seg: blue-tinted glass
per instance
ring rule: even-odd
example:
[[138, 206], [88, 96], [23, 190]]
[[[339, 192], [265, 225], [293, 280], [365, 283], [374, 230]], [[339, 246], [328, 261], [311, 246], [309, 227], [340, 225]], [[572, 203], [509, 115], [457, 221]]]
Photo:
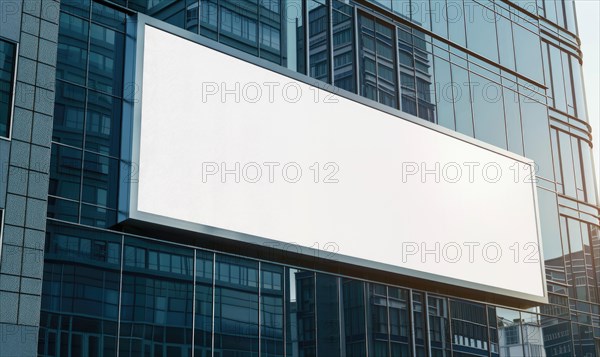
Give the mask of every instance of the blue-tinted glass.
[[[466, 21], [467, 44], [469, 49], [495, 62], [498, 62], [498, 46], [496, 32], [496, 15], [494, 11], [472, 0], [465, 0], [465, 7], [468, 21]], [[487, 3], [491, 6], [493, 4]]]
[[562, 164], [560, 158], [559, 140], [558, 131], [552, 127], [551, 132], [551, 142], [554, 167], [555, 180], [557, 187], [557, 192], [563, 193], [562, 167]]
[[579, 33], [578, 32], [576, 19], [575, 12], [575, 1], [573, 0], [564, 0], [565, 17], [566, 27], [569, 31], [575, 34]]
[[542, 60], [544, 68], [544, 74], [545, 84], [547, 88], [546, 93], [549, 99], [547, 104], [552, 105], [553, 101], [552, 80], [549, 52], [549, 43], [542, 41]]
[[305, 60], [305, 54], [304, 47], [305, 27], [303, 23], [303, 0], [284, 0], [282, 4], [283, 17], [286, 22], [286, 29], [284, 32], [285, 45], [281, 45], [285, 47], [284, 54], [287, 68], [305, 74], [306, 72], [304, 64]]
[[51, 152], [49, 194], [52, 195], [75, 200], [79, 200], [80, 195], [81, 181], [82, 157], [82, 151], [64, 146], [53, 144]]
[[402, 27], [398, 29], [398, 52], [400, 77], [401, 97], [401, 110], [413, 115], [417, 115], [416, 80], [415, 61], [415, 49], [410, 28], [404, 28]]
[[218, 6], [216, 0], [201, 0], [200, 7], [200, 22], [201, 26], [200, 30], [200, 34], [209, 38], [216, 40], [218, 31], [217, 25], [218, 21]]
[[92, 24], [90, 31], [89, 75], [88, 80], [88, 85], [90, 88], [115, 95], [121, 95], [122, 91], [124, 51], [124, 34], [120, 33], [108, 28], [94, 24]]
[[585, 355], [593, 356], [597, 353], [595, 345], [592, 341], [594, 336], [591, 326], [580, 324], [572, 323], [572, 329], [575, 349], [574, 347], [573, 356], [587, 356]]
[[58, 54], [56, 78], [83, 85], [86, 85], [86, 74], [88, 55], [88, 38], [89, 22], [87, 21], [65, 13], [61, 13], [60, 17], [58, 47]]
[[56, 91], [54, 111], [53, 141], [81, 148], [83, 144], [85, 93], [85, 88], [69, 84], [62, 81], [56, 81]]
[[472, 110], [469, 83], [469, 75], [467, 70], [461, 67], [452, 64], [452, 80], [453, 84], [452, 87], [454, 108], [456, 123], [456, 130], [468, 136], [474, 136]]
[[[411, 21], [419, 25], [428, 30], [432, 30], [431, 17], [433, 12], [431, 7], [430, 0], [411, 0]], [[433, 9], [435, 11], [435, 3]]]
[[0, 40], [0, 136], [4, 137], [8, 137], [10, 132], [10, 125], [12, 106], [12, 101], [13, 83], [15, 67], [16, 57], [15, 58], [16, 45], [6, 41]]
[[82, 201], [88, 203], [104, 207], [116, 209], [117, 196], [118, 190], [118, 177], [119, 167], [118, 160], [95, 154], [86, 152], [84, 156], [83, 191]]
[[560, 227], [559, 223], [556, 196], [554, 193], [543, 189], [538, 189], [538, 207], [539, 207], [543, 248], [546, 269], [551, 273], [546, 275], [548, 280], [565, 283], [564, 278], [564, 266]]
[[519, 73], [540, 83], [543, 83], [543, 71], [540, 42], [539, 36], [530, 31], [520, 26], [514, 25], [513, 28], [513, 36], [515, 43], [516, 69]]
[[[446, 16], [448, 24], [449, 39], [454, 42], [466, 48], [465, 20], [465, 17], [463, 5], [463, 0], [447, 0], [446, 9]], [[441, 19], [444, 19], [443, 15]]]
[[565, 256], [566, 263], [571, 269], [571, 279], [567, 282], [571, 287], [571, 297], [582, 300], [588, 300], [585, 260], [585, 253], [583, 249], [581, 222], [573, 219], [567, 219], [567, 224], [569, 244], [570, 250], [569, 254]]
[[452, 342], [454, 353], [462, 356], [462, 353], [472, 353], [475, 355], [485, 355], [490, 349], [488, 343], [488, 337], [486, 313], [486, 309], [485, 305], [472, 303], [463, 301], [452, 300], [450, 310], [452, 315], [451, 326], [452, 332], [454, 337]]
[[556, 6], [561, 4], [555, 0], [544, 0], [545, 13], [545, 17], [552, 22], [557, 23]]
[[[193, 294], [193, 250], [179, 247], [134, 239], [126, 237], [125, 242], [122, 284], [121, 321], [119, 348], [119, 356], [138, 356], [151, 355], [174, 356], [190, 356], [192, 346]], [[150, 264], [150, 255], [159, 252], [158, 269]], [[153, 340], [152, 344], [142, 343], [142, 339]]]
[[340, 318], [339, 313], [340, 309], [339, 302], [339, 278], [329, 275], [317, 273], [316, 278], [317, 318], [317, 342], [318, 340], [317, 353], [320, 356], [334, 356], [341, 355], [340, 346]]
[[142, 0], [129, 0], [129, 7], [133, 8], [138, 11], [143, 12], [168, 23], [193, 32], [197, 32], [198, 20], [198, 1], [190, 0], [181, 0], [177, 1], [171, 0], [156, 0], [152, 1]]
[[258, 331], [259, 327], [258, 270], [258, 263], [253, 261], [225, 256], [217, 255], [216, 259], [215, 292], [214, 340], [215, 348], [223, 351], [223, 355], [251, 356], [258, 353], [259, 348]]
[[364, 286], [365, 288], [365, 283], [361, 281], [349, 279], [342, 279], [343, 306], [344, 324], [344, 337], [345, 350], [347, 356], [358, 357], [366, 356], [366, 328], [365, 315], [366, 311]]
[[410, 344], [410, 324], [409, 315], [408, 292], [407, 290], [392, 287], [388, 287], [389, 316], [391, 353], [392, 356], [409, 356]]
[[448, 303], [447, 299], [433, 296], [428, 296], [428, 309], [429, 331], [429, 339], [432, 352], [432, 355], [442, 357], [451, 356], [450, 351], [451, 337], [449, 332]]
[[424, 295], [421, 293], [413, 292], [412, 297], [412, 315], [414, 339], [415, 350], [418, 357], [426, 357], [426, 340], [427, 336], [426, 323], [426, 314], [424, 300]]
[[113, 29], [117, 31], [124, 32], [125, 30], [125, 14], [121, 11], [111, 8], [105, 5], [101, 4], [97, 2], [93, 2], [92, 7], [92, 21], [98, 23], [102, 24]]
[[173, 1], [171, 0], [159, 0], [155, 1], [141, 0], [128, 0], [128, 7], [133, 10], [136, 11], [140, 12], [145, 13], [152, 9], [155, 10], [161, 7], [160, 5], [165, 5], [165, 3], [168, 3]]
[[[362, 14], [359, 18], [359, 34], [360, 38], [359, 47], [361, 87], [361, 95], [392, 107], [397, 107], [396, 78], [394, 46], [393, 42], [394, 38], [394, 29], [380, 21]], [[413, 100], [416, 95], [414, 91], [414, 76], [413, 79]], [[414, 103], [415, 111], [416, 114], [416, 103]]]
[[573, 158], [573, 153], [569, 134], [568, 134], [559, 130], [558, 135], [558, 139], [559, 146], [562, 178], [564, 189], [563, 193], [567, 195], [572, 197], [576, 197], [576, 187], [574, 170], [575, 170]]
[[202, 251], [196, 251], [196, 273], [195, 320], [194, 343], [194, 350], [196, 356], [210, 355], [212, 348], [212, 327], [213, 305], [212, 291], [213, 279], [213, 260], [214, 254]]
[[[594, 243], [591, 239], [589, 225], [580, 221], [581, 227], [582, 239], [584, 256], [585, 262], [585, 269], [586, 267], [585, 275], [587, 278], [588, 291], [589, 295], [588, 301], [597, 301], [597, 279], [595, 275], [595, 271], [593, 254], [592, 250], [594, 247]], [[580, 322], [591, 323], [590, 315], [586, 314], [585, 315], [581, 314]]]
[[284, 291], [283, 287], [284, 269], [282, 266], [277, 266], [263, 263], [261, 266], [261, 356], [270, 357], [278, 357], [284, 355]]
[[413, 42], [414, 40], [414, 54], [415, 64], [416, 86], [418, 116], [423, 119], [427, 120], [431, 122], [436, 122], [435, 91], [434, 84], [433, 51], [431, 41], [431, 37], [420, 31], [414, 31]]
[[258, 38], [259, 34], [258, 23], [258, 5], [256, 1], [219, 0], [219, 41], [230, 46], [254, 55], [258, 55]]
[[582, 169], [579, 140], [578, 138], [571, 136], [571, 144], [573, 156], [573, 161], [575, 180], [576, 185], [577, 193], [575, 197], [580, 200], [585, 200], [584, 189], [583, 184]]
[[376, 59], [374, 32], [374, 19], [364, 16], [359, 16], [359, 23], [360, 34], [359, 51], [360, 65], [361, 89], [360, 94], [370, 99], [377, 100], [377, 95], [376, 88], [377, 82]]
[[89, 16], [90, 6], [90, 0], [67, 0], [65, 1], [61, 1], [61, 10], [87, 18]]
[[93, 91], [88, 91], [88, 99], [86, 125], [86, 134], [85, 149], [114, 157], [119, 157], [121, 118], [122, 114], [121, 109], [121, 101], [114, 97]]
[[330, 26], [328, 0], [307, 0], [309, 30], [308, 34], [309, 56], [309, 61], [310, 65], [309, 72], [310, 76], [324, 82], [330, 82], [330, 46], [329, 42], [330, 30]]
[[565, 52], [561, 52], [562, 60], [562, 65], [563, 75], [565, 86], [567, 106], [567, 113], [574, 116], [575, 114], [575, 107], [573, 95], [574, 94], [572, 86], [571, 77], [572, 79], [571, 71], [570, 56]]
[[384, 357], [389, 356], [389, 332], [388, 311], [387, 290], [386, 286], [378, 284], [368, 284], [368, 292], [369, 304], [367, 305], [368, 313], [368, 318], [367, 327], [369, 331], [369, 355], [374, 355]]
[[498, 44], [500, 64], [510, 69], [515, 70], [515, 56], [513, 40], [512, 27], [511, 21], [509, 19], [499, 15], [496, 15], [496, 20]]
[[562, 67], [562, 61], [560, 51], [559, 49], [549, 44], [550, 60], [552, 80], [552, 90], [554, 101], [554, 107], [565, 112], [567, 111], [567, 107], [565, 90], [563, 74]]
[[434, 61], [435, 77], [435, 82], [437, 113], [437, 120], [438, 124], [443, 126], [452, 130], [456, 130], [454, 115], [453, 94], [451, 71], [449, 62], [438, 57], [435, 57]]
[[498, 84], [478, 75], [472, 74], [470, 78], [474, 124], [475, 138], [476, 138], [501, 148], [507, 148], [506, 133], [503, 105], [503, 93], [501, 85]]
[[218, 17], [219, 12], [218, 11], [217, 0], [200, 0], [200, 34], [209, 38], [216, 40], [218, 31], [217, 27]]
[[[40, 325], [45, 335], [40, 337], [40, 354], [46, 356], [72, 355], [103, 356], [115, 355], [120, 283], [119, 279], [120, 259], [120, 236], [116, 235], [69, 228], [63, 226], [49, 225], [48, 230], [45, 258], [52, 259], [44, 264], [44, 276], [42, 292], [42, 317]], [[81, 262], [73, 265], [73, 260]], [[60, 318], [62, 323], [56, 323]]]
[[260, 5], [259, 9], [260, 19], [259, 31], [260, 53], [260, 57], [278, 64], [282, 64], [282, 33], [283, 29], [281, 11], [280, 0], [258, 0]]
[[387, 9], [391, 9], [392, 7], [392, 0], [371, 0], [371, 2], [373, 2]]
[[333, 8], [332, 12], [333, 44], [334, 66], [334, 86], [353, 92], [356, 92], [355, 67], [355, 58], [354, 23], [353, 8], [350, 6], [338, 0], [333, 0], [332, 4]]
[[[110, 233], [88, 230], [76, 229], [68, 226], [56, 225], [49, 225], [49, 227], [45, 249], [45, 254], [55, 260], [64, 260], [70, 262], [74, 260], [85, 262], [96, 266], [119, 271], [120, 267], [120, 256], [121, 252], [120, 241], [120, 235]], [[117, 299], [111, 297], [111, 304], [115, 304], [115, 310], [109, 309], [104, 311], [112, 318], [117, 318], [116, 309]]]
[[79, 203], [77, 202], [65, 200], [53, 197], [48, 197], [48, 210], [47, 215], [48, 217], [64, 221], [74, 222], [77, 223], [79, 215]]
[[296, 357], [316, 357], [316, 315], [315, 306], [316, 302], [315, 291], [315, 273], [308, 271], [301, 271], [294, 269], [286, 268], [286, 332], [287, 330], [286, 346], [287, 356]]
[[524, 148], [525, 156], [535, 161], [537, 171], [536, 175], [550, 180], [554, 180], [549, 130], [547, 109], [544, 105], [524, 96], [520, 96], [520, 102], [523, 131]]
[[587, 202], [593, 204], [597, 204], [597, 193], [595, 183], [594, 184], [596, 176], [597, 178], [598, 172], [594, 170], [594, 164], [592, 158], [591, 147], [587, 144], [582, 142], [581, 148], [582, 154], [582, 162], [585, 180], [585, 186]]
[[573, 347], [572, 349], [573, 342], [571, 338], [571, 325], [570, 321], [556, 318], [542, 318], [542, 332], [547, 342], [544, 347], [547, 357], [553, 354], [558, 355], [571, 356], [573, 352]]
[[583, 78], [581, 65], [578, 60], [571, 56], [571, 62], [573, 81], [573, 88], [575, 96], [575, 102], [576, 116], [582, 120], [587, 121], [587, 112], [583, 82]]
[[199, 1], [195, 0], [186, 0], [187, 5], [185, 11], [185, 23], [184, 28], [194, 33], [198, 33], [199, 29], [199, 12], [200, 6]]
[[520, 108], [519, 105], [519, 97], [517, 93], [513, 91], [503, 87], [504, 115], [505, 115], [508, 146], [508, 150], [520, 155], [524, 155]]
[[82, 204], [81, 209], [81, 216], [80, 223], [86, 225], [98, 227], [103, 228], [109, 228], [116, 224], [117, 218], [117, 214], [116, 210], [107, 209], [102, 207], [93, 206], [85, 204]]
[[443, 38], [448, 38], [448, 23], [446, 1], [444, 0], [430, 0], [431, 14], [431, 21], [432, 31]]
[[391, 1], [392, 5], [392, 10], [403, 18], [407, 20], [410, 20], [411, 16], [410, 0], [393, 0]]

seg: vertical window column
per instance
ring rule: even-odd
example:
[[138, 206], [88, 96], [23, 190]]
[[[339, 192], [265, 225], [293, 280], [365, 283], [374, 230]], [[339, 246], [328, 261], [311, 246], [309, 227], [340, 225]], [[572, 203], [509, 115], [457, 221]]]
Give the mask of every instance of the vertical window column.
[[373, 17], [363, 14], [359, 14], [359, 33], [360, 39], [359, 46], [361, 95], [374, 100], [391, 107], [398, 108], [397, 93], [397, 73], [395, 61], [395, 31], [393, 27]]

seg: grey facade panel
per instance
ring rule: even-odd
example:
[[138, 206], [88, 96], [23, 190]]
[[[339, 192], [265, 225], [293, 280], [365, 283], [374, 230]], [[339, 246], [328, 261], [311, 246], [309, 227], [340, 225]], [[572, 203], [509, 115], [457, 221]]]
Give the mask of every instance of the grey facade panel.
[[22, 8], [22, 0], [0, 0], [0, 12], [1, 16], [0, 21], [3, 24], [0, 27], [0, 36], [19, 43], [20, 35]]
[[43, 267], [43, 254], [46, 223], [48, 175], [54, 106], [54, 89], [60, 3], [56, 1], [26, 0], [0, 0], [0, 37], [18, 42], [16, 81], [12, 122], [12, 141], [0, 140], [0, 208], [4, 208], [3, 242], [0, 251], [0, 356], [35, 356], [37, 352], [37, 338], [40, 318], [41, 282]]

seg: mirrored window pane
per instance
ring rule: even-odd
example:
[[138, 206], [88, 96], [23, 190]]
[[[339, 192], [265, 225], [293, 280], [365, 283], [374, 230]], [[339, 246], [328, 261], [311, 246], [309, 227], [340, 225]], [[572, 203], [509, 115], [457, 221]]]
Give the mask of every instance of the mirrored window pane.
[[82, 151], [64, 146], [53, 144], [51, 152], [49, 195], [75, 200], [79, 200], [80, 195], [81, 183], [82, 157]]
[[507, 148], [506, 130], [505, 121], [505, 114], [503, 108], [503, 90], [501, 85], [483, 77], [475, 74], [471, 74], [470, 79], [474, 124], [475, 138], [505, 149]]
[[88, 40], [89, 22], [80, 18], [61, 12], [60, 17], [59, 29], [58, 50], [56, 74], [56, 78], [82, 85], [86, 85], [86, 75], [88, 56]]
[[121, 122], [122, 112], [121, 101], [117, 98], [94, 91], [88, 91], [85, 144], [86, 150], [94, 151], [98, 153], [115, 157], [119, 157]]
[[223, 351], [224, 355], [233, 354], [243, 356], [249, 356], [258, 353], [259, 305], [258, 291], [259, 287], [259, 279], [258, 262], [221, 255], [216, 255], [215, 284], [215, 325], [214, 330], [215, 348]]
[[85, 88], [67, 83], [62, 81], [56, 81], [53, 133], [52, 139], [53, 141], [80, 148], [83, 148], [83, 138], [85, 114], [85, 106], [86, 92]]

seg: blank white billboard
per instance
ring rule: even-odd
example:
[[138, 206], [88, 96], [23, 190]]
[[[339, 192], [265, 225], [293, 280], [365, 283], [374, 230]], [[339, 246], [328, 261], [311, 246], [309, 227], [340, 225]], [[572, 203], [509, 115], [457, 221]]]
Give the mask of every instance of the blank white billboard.
[[421, 125], [360, 103], [361, 99], [351, 95], [341, 96], [223, 53], [146, 24], [138, 36], [142, 68], [138, 68], [141, 100], [134, 121], [133, 157], [137, 181], [131, 185], [130, 218], [137, 219], [320, 256], [331, 259], [501, 294], [539, 301], [545, 297], [532, 161], [427, 124]]

